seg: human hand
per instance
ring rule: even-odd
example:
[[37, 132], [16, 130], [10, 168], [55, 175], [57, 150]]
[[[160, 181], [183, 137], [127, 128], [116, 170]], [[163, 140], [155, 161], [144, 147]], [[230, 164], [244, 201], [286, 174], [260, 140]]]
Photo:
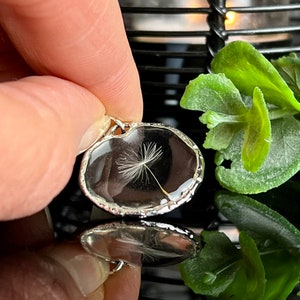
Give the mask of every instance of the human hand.
[[[0, 0], [0, 82], [0, 110], [2, 114], [0, 120], [0, 197], [0, 220], [10, 220], [34, 214], [44, 208], [63, 189], [71, 174], [76, 156], [94, 142], [109, 127], [109, 119], [104, 115], [110, 115], [123, 120], [140, 120], [142, 113], [142, 101], [138, 75], [127, 41], [117, 0], [80, 1], [64, 0], [35, 1], [31, 0]], [[5, 256], [1, 261], [1, 284], [5, 284], [2, 278], [10, 278], [9, 273], [14, 279], [15, 287], [7, 299], [23, 299], [29, 291], [38, 293], [39, 289], [33, 284], [30, 289], [22, 279], [30, 270], [35, 271], [35, 263], [45, 266], [39, 252], [29, 253], [34, 257], [24, 259], [24, 251], [15, 255]], [[122, 294], [122, 299], [134, 299], [138, 293], [139, 279], [139, 270], [125, 268], [105, 281], [105, 299], [118, 299], [114, 293], [126, 287], [126, 278], [121, 284], [119, 279], [130, 274], [130, 288]], [[50, 274], [57, 267], [51, 263], [42, 273], [50, 275], [50, 283], [55, 283], [53, 275], [64, 274], [59, 271]], [[22, 272], [17, 273], [18, 265], [23, 260], [25, 267]], [[59, 247], [58, 256], [71, 251]], [[20, 239], [20, 232], [15, 235], [9, 235], [11, 239]], [[49, 293], [53, 286], [45, 284]], [[32, 273], [37, 274], [35, 284], [40, 277], [39, 273]], [[82, 299], [82, 293], [78, 298], [74, 297], [69, 299]], [[46, 299], [54, 299], [50, 296], [42, 296]], [[57, 263], [60, 271], [63, 265]], [[28, 226], [29, 232], [34, 227]], [[134, 297], [127, 296], [134, 292]], [[59, 284], [65, 281], [59, 279]], [[67, 299], [68, 295], [61, 298]], [[30, 298], [34, 299], [33, 293]]]
[[32, 214], [44, 208], [65, 185], [70, 177], [76, 155], [92, 143], [108, 128], [107, 114], [126, 121], [140, 120], [142, 113], [142, 100], [138, 75], [127, 41], [117, 0], [80, 1], [64, 0], [39, 1], [27, 0], [0, 0], [0, 21], [3, 28], [0, 49], [0, 77], [3, 83], [0, 84], [0, 110], [2, 114], [0, 120], [0, 175], [1, 185], [0, 220], [17, 218]]

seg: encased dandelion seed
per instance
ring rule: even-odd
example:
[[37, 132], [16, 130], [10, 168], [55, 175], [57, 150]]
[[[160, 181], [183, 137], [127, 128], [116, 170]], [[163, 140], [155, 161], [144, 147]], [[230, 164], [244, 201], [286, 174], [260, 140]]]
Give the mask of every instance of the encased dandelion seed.
[[155, 175], [150, 171], [153, 164], [159, 161], [163, 154], [162, 147], [157, 145], [156, 142], [147, 142], [149, 143], [144, 143], [139, 147], [138, 151], [132, 148], [128, 149], [125, 153], [120, 155], [119, 159], [116, 160], [116, 164], [118, 165], [118, 169], [124, 180], [128, 182], [139, 180], [143, 180], [146, 184], [150, 182], [149, 175]]
[[113, 120], [115, 124], [108, 133], [85, 153], [80, 170], [80, 185], [86, 196], [98, 206], [115, 215], [129, 215], [143, 217], [166, 213], [191, 200], [194, 193], [202, 181], [203, 177], [204, 163], [202, 155], [197, 145], [179, 130], [162, 124], [144, 123], [123, 123], [117, 120]]

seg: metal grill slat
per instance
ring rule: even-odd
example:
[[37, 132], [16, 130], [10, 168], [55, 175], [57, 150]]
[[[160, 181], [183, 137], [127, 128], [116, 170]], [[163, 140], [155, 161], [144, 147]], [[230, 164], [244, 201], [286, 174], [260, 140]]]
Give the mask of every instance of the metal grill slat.
[[209, 31], [170, 31], [147, 31], [143, 30], [139, 31], [127, 30], [127, 34], [129, 38], [134, 37], [181, 37], [185, 38], [188, 37], [192, 37], [207, 36], [210, 34]]
[[288, 5], [276, 5], [262, 6], [258, 6], [238, 7], [228, 7], [227, 6], [226, 11], [233, 11], [241, 13], [255, 13], [270, 12], [274, 12], [291, 11], [300, 9], [300, 4], [292, 4]]
[[255, 35], [268, 34], [289, 33], [296, 33], [300, 31], [300, 26], [289, 26], [285, 27], [280, 27], [268, 28], [252, 29], [248, 29], [232, 30], [222, 31], [223, 35], [226, 36], [226, 35], [231, 36], [236, 35], [240, 36], [247, 35]]
[[189, 8], [159, 7], [140, 7], [134, 6], [136, 7], [121, 6], [121, 9], [124, 14], [126, 13], [137, 14], [188, 14], [192, 14], [196, 13], [205, 14], [211, 13], [213, 11], [209, 8], [192, 8], [194, 7]]
[[[265, 2], [258, 6], [226, 5], [226, 0], [218, 1], [208, 0], [201, 6], [196, 4], [191, 7], [186, 7], [188, 2], [181, 2], [177, 5], [172, 5], [173, 1], [162, 0], [158, 1], [131, 1], [130, 6], [126, 0], [123, 7], [120, 0], [121, 7], [125, 22], [128, 37], [140, 74], [145, 106], [145, 119], [154, 117], [154, 107], [163, 114], [169, 110], [165, 103], [170, 99], [179, 100], [187, 83], [199, 74], [208, 72], [211, 59], [220, 48], [233, 39], [249, 39], [249, 41], [265, 39], [267, 42], [258, 42], [256, 46], [263, 53], [270, 56], [285, 55], [291, 52], [299, 52], [300, 42], [296, 40], [300, 32], [300, 1], [294, 1], [288, 5], [284, 4], [276, 5], [266, 5]], [[291, 23], [287, 26], [267, 26], [255, 28], [250, 27], [236, 28], [227, 28], [224, 23], [228, 12], [234, 12], [239, 18], [256, 16], [256, 18], [264, 17], [270, 14], [294, 13], [290, 16]], [[206, 18], [206, 28], [199, 27], [189, 28], [176, 29], [163, 27], [136, 28], [129, 22], [136, 22], [137, 18], [166, 18], [166, 24], [175, 17], [185, 18]], [[270, 42], [273, 38], [280, 34], [288, 36], [287, 40]], [[159, 89], [159, 97], [156, 95]]]

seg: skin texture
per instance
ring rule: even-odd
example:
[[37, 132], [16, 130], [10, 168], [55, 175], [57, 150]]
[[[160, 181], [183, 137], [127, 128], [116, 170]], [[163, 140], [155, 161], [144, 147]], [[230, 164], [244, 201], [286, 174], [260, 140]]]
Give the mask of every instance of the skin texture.
[[[0, 86], [1, 111], [8, 112], [0, 119], [1, 135], [1, 152], [6, 154], [0, 158], [0, 178], [3, 183], [0, 188], [0, 194], [5, 201], [0, 201], [0, 218], [5, 219], [21, 217], [31, 214], [46, 206], [51, 199], [63, 188], [69, 178], [81, 139], [88, 128], [98, 121], [106, 114], [125, 120], [140, 120], [142, 113], [142, 101], [138, 76], [126, 38], [117, 1], [100, 0], [96, 1], [42, 1], [25, 0], [16, 1], [0, 1], [0, 20], [6, 34], [2, 34], [2, 52], [7, 54], [2, 60], [0, 67], [2, 81], [7, 81]], [[23, 76], [22, 80], [6, 82]], [[14, 62], [10, 67], [9, 62]], [[35, 76], [40, 74], [45, 76]]]
[[[88, 257], [81, 247], [67, 244], [56, 245], [48, 222], [37, 222], [33, 215], [44, 209], [63, 188], [69, 180], [76, 157], [104, 133], [110, 124], [107, 115], [113, 116], [125, 121], [140, 121], [142, 116], [142, 101], [139, 78], [126, 37], [123, 22], [117, 0], [84, 0], [80, 1], [66, 0], [0, 0], [0, 111], [2, 112], [0, 120], [0, 221], [0, 230], [16, 243], [7, 243], [0, 253], [0, 299], [92, 299], [137, 299], [140, 281], [140, 271], [136, 268], [127, 268], [114, 275], [108, 276], [108, 267], [101, 263], [98, 270], [95, 266], [99, 263]], [[91, 292], [90, 282], [85, 282], [84, 262], [91, 263], [102, 277], [95, 283]], [[51, 244], [50, 250], [45, 251], [45, 245]], [[92, 293], [85, 294], [86, 289]]]

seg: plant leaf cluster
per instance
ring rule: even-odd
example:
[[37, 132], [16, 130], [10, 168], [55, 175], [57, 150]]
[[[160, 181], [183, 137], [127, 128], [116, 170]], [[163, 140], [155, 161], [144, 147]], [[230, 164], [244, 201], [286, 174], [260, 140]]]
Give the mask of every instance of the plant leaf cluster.
[[[295, 54], [270, 61], [250, 44], [242, 41], [236, 41], [228, 44], [216, 54], [211, 64], [212, 74], [201, 74], [188, 84], [182, 97], [180, 104], [183, 108], [202, 112], [199, 120], [209, 128], [203, 147], [216, 150], [216, 177], [222, 186], [231, 191], [244, 194], [253, 194], [263, 192], [278, 186], [285, 182], [300, 170], [300, 122], [297, 118], [300, 111], [300, 60]], [[224, 161], [230, 161], [230, 168], [224, 167]]]
[[299, 282], [300, 278], [300, 231], [281, 215], [263, 204], [249, 197], [225, 191], [221, 191], [216, 195], [215, 202], [221, 213], [237, 226], [240, 231], [239, 238], [239, 247], [231, 242], [225, 234], [217, 231], [203, 231], [200, 236], [204, 245], [194, 257], [183, 262], [180, 266], [181, 275], [186, 285], [192, 289], [195, 293], [205, 295], [207, 299], [234, 300], [254, 300], [285, 300]]

